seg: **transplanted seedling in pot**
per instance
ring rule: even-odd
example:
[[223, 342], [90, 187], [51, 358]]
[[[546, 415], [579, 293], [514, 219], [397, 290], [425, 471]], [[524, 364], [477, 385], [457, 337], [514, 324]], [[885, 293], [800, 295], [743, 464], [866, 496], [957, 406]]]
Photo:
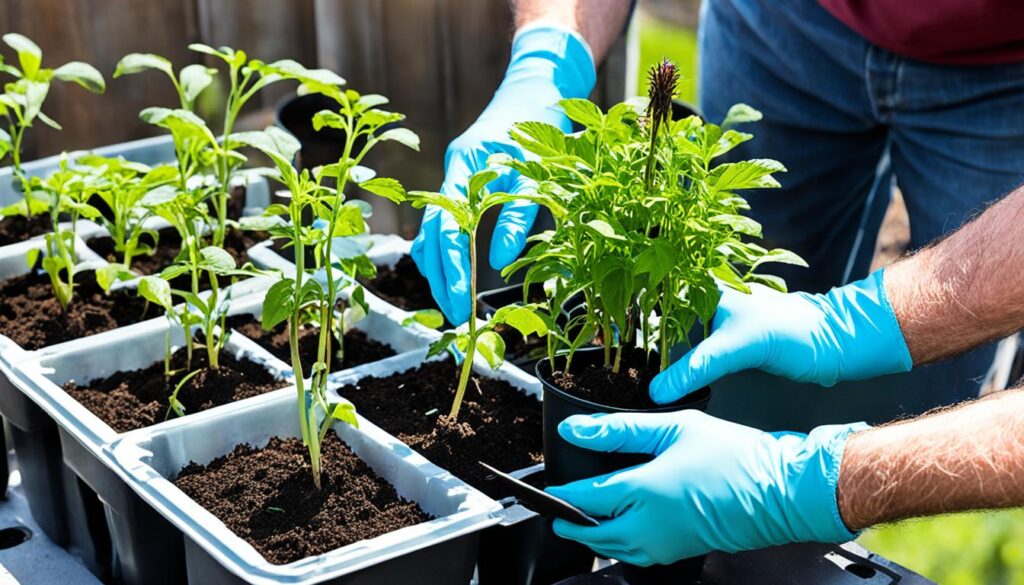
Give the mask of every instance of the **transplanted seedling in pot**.
[[[273, 127], [261, 132], [245, 132], [231, 135], [232, 142], [258, 148], [273, 160], [278, 170], [278, 180], [287, 187], [290, 197], [288, 205], [272, 205], [263, 218], [244, 218], [241, 224], [245, 228], [267, 230], [294, 250], [296, 266], [294, 278], [283, 278], [269, 289], [264, 303], [262, 320], [264, 328], [269, 329], [284, 321], [288, 322], [290, 353], [296, 381], [299, 417], [303, 441], [310, 454], [314, 481], [320, 486], [320, 445], [335, 419], [356, 424], [353, 405], [347, 401], [328, 402], [327, 379], [333, 359], [343, 359], [346, 308], [341, 293], [347, 289], [350, 302], [362, 311], [366, 311], [362, 288], [356, 282], [357, 277], [374, 275], [374, 266], [365, 255], [368, 245], [357, 237], [366, 232], [365, 219], [371, 208], [363, 201], [346, 201], [344, 191], [350, 183], [359, 183], [369, 190], [398, 185], [393, 179], [375, 178], [372, 171], [359, 165], [372, 148], [381, 142], [395, 141], [418, 150], [418, 138], [410, 131], [381, 130], [383, 126], [403, 119], [403, 115], [379, 109], [388, 100], [378, 95], [360, 95], [354, 91], [341, 89], [337, 83], [324, 83], [322, 74], [301, 79], [301, 91], [320, 93], [334, 100], [339, 108], [320, 112], [313, 119], [314, 128], [330, 127], [344, 130], [345, 140], [342, 157], [338, 162], [315, 169], [298, 171], [291, 165], [300, 145], [290, 134]], [[300, 329], [307, 325], [319, 326], [317, 357], [310, 373], [308, 387], [299, 352]], [[314, 266], [306, 266], [306, 252], [313, 249]], [[317, 218], [313, 225], [303, 225], [306, 216]], [[326, 186], [328, 178], [334, 181], [335, 187]]]
[[41, 110], [53, 80], [73, 82], [94, 93], [103, 93], [106, 84], [103, 77], [93, 66], [77, 61], [69, 62], [55, 69], [42, 68], [42, 51], [36, 44], [25, 36], [15, 33], [6, 33], [2, 40], [17, 53], [19, 65], [5, 64], [0, 59], [0, 71], [15, 78], [6, 84], [0, 98], [0, 115], [6, 118], [7, 130], [0, 129], [0, 159], [10, 151], [15, 179], [19, 182], [24, 196], [22, 201], [2, 210], [3, 215], [24, 215], [28, 217], [46, 211], [46, 200], [33, 196], [33, 186], [23, 167], [22, 148], [26, 132], [37, 120], [57, 130], [61, 129], [60, 125]]
[[459, 381], [449, 416], [457, 418], [469, 380], [475, 355], [478, 351], [492, 368], [497, 368], [504, 362], [505, 342], [494, 329], [500, 325], [507, 325], [517, 330], [525, 337], [532, 334], [547, 335], [549, 318], [536, 305], [503, 307], [497, 311], [482, 325], [477, 324], [477, 257], [476, 248], [477, 230], [484, 213], [489, 209], [523, 198], [544, 204], [550, 208], [558, 208], [559, 204], [546, 194], [514, 195], [489, 191], [486, 186], [499, 176], [493, 168], [473, 173], [469, 180], [464, 197], [449, 197], [438, 192], [415, 191], [406, 192], [398, 183], [363, 183], [363, 188], [399, 203], [408, 202], [418, 208], [434, 205], [449, 213], [468, 240], [470, 279], [471, 316], [466, 324], [454, 330], [445, 332], [429, 347], [428, 358], [452, 349], [464, 356]]

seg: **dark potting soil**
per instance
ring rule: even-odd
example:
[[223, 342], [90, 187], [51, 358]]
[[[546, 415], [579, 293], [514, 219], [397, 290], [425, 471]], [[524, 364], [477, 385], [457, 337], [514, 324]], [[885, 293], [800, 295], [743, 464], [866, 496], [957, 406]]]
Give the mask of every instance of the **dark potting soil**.
[[[159, 230], [159, 243], [153, 255], [136, 255], [132, 260], [132, 269], [139, 274], [146, 275], [157, 274], [164, 268], [172, 264], [181, 250], [181, 237], [172, 227]], [[248, 261], [247, 249], [268, 238], [267, 232], [253, 232], [230, 229], [225, 236], [224, 248], [236, 261], [237, 266], [241, 266]], [[121, 261], [121, 255], [116, 252], [113, 239], [106, 236], [88, 240], [87, 244], [92, 250], [110, 262]], [[190, 289], [187, 275], [172, 280], [172, 287], [185, 290]], [[231, 284], [231, 277], [222, 277], [217, 280], [220, 286]], [[204, 279], [200, 282], [201, 291], [209, 288], [208, 280]], [[152, 244], [151, 240], [146, 242]]]
[[492, 497], [502, 497], [510, 495], [496, 490], [497, 486], [487, 480], [487, 473], [477, 462], [483, 461], [506, 473], [542, 462], [543, 454], [541, 403], [506, 382], [473, 375], [467, 388], [457, 421], [450, 419], [448, 415], [456, 389], [459, 370], [452, 360], [427, 362], [414, 369], [380, 378], [371, 377], [360, 380], [357, 385], [342, 387], [339, 393], [353, 402], [360, 414], [411, 446], [435, 464], [451, 472]]
[[423, 277], [412, 258], [407, 255], [400, 258], [393, 268], [383, 266], [378, 268], [378, 272], [375, 278], [362, 282], [366, 288], [388, 302], [402, 309], [413, 311], [425, 309], [437, 309], [437, 305], [431, 294], [428, 281]]
[[307, 450], [299, 439], [271, 438], [267, 446], [258, 450], [246, 444], [204, 466], [192, 462], [182, 470], [174, 481], [175, 485], [222, 521], [236, 534], [248, 542], [271, 563], [284, 564], [320, 554], [363, 540], [368, 539], [431, 519], [416, 503], [402, 500], [391, 485], [379, 477], [340, 440], [335, 433], [329, 432], [322, 443], [321, 489], [317, 489], [313, 483]]
[[7, 245], [23, 241], [52, 231], [50, 217], [45, 214], [36, 214], [29, 218], [22, 216], [9, 216], [0, 220], [0, 245]]
[[[105, 378], [90, 381], [80, 385], [72, 380], [62, 386], [70, 395], [118, 432], [125, 432], [162, 422], [167, 416], [170, 396], [181, 379], [188, 374], [186, 367], [186, 351], [180, 348], [172, 356], [172, 369], [181, 371], [165, 379], [163, 359], [143, 369], [124, 372], [117, 372]], [[223, 350], [219, 356], [220, 364], [218, 368], [209, 368], [205, 350], [197, 348], [193, 351], [192, 368], [201, 372], [191, 378], [179, 392], [178, 399], [184, 406], [186, 415], [272, 391], [286, 386], [287, 382], [277, 380], [262, 366], [248, 359], [238, 359]]]
[[[264, 330], [260, 322], [251, 315], [237, 315], [227, 319], [227, 326], [251, 339], [286, 363], [291, 364], [290, 347], [286, 323], [281, 323], [268, 332]], [[344, 360], [332, 359], [331, 372], [381, 360], [397, 354], [389, 345], [371, 339], [361, 330], [351, 329], [344, 336]], [[300, 332], [299, 351], [304, 373], [308, 375], [317, 356], [319, 327], [305, 327]]]
[[107, 294], [96, 284], [93, 272], [83, 272], [76, 276], [74, 297], [65, 312], [54, 295], [49, 277], [44, 273], [32, 273], [0, 281], [0, 332], [25, 349], [32, 350], [106, 331], [163, 314], [155, 307], [147, 307], [145, 300], [137, 296], [134, 290], [117, 290]]
[[644, 351], [637, 349], [624, 349], [622, 357], [619, 372], [615, 374], [611, 368], [603, 368], [603, 362], [599, 359], [594, 363], [584, 363], [580, 360], [573, 361], [570, 372], [556, 371], [553, 376], [555, 384], [570, 394], [597, 404], [626, 409], [648, 409], [663, 406], [651, 401], [649, 394], [649, 384], [659, 372], [658, 354], [652, 353], [649, 358]]

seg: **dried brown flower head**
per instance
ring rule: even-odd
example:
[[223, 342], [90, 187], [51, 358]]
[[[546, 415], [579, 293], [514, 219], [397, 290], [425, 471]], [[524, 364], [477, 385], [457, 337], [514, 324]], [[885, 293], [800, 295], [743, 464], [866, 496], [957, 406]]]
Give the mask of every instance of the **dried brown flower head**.
[[649, 89], [649, 103], [647, 111], [647, 117], [650, 123], [656, 128], [671, 118], [672, 101], [675, 96], [680, 76], [676, 65], [666, 58], [654, 66], [648, 71]]

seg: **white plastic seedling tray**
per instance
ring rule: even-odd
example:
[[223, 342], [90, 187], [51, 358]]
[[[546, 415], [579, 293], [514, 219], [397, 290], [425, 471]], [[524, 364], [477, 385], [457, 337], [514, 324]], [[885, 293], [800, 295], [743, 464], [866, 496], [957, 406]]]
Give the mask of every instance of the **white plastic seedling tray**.
[[299, 584], [314, 583], [338, 577], [437, 543], [478, 531], [499, 521], [493, 515], [501, 506], [430, 462], [362, 418], [358, 430], [339, 422], [333, 427], [344, 442], [380, 476], [394, 486], [400, 496], [416, 502], [436, 519], [286, 565], [274, 565], [265, 560], [253, 547], [230, 531], [223, 523], [174, 486], [171, 480], [190, 460], [203, 464], [232, 451], [237, 444], [246, 443], [260, 448], [273, 436], [299, 437], [294, 389], [256, 401], [248, 401], [229, 412], [212, 410], [163, 425], [126, 434], [114, 444], [113, 454], [117, 464], [127, 475], [130, 485], [141, 497], [220, 564], [246, 582], [258, 584], [285, 583]]

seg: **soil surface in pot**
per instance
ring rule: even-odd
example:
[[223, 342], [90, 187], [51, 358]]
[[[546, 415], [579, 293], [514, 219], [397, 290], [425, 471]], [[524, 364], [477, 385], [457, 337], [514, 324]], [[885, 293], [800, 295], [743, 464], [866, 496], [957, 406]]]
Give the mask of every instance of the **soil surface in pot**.
[[431, 294], [429, 284], [425, 277], [420, 273], [411, 256], [405, 255], [400, 258], [393, 268], [379, 265], [376, 277], [368, 280], [360, 280], [366, 288], [388, 302], [404, 310], [413, 311], [425, 309], [437, 309], [437, 305]]
[[616, 375], [611, 368], [603, 367], [602, 360], [598, 359], [595, 363], [585, 363], [579, 359], [583, 354], [578, 354], [570, 372], [556, 371], [553, 376], [553, 382], [559, 387], [572, 395], [598, 404], [625, 409], [649, 409], [663, 406], [651, 400], [649, 394], [649, 384], [659, 372], [659, 359], [656, 353], [650, 354], [650, 360], [644, 350], [629, 348], [623, 350], [619, 371]]
[[[132, 260], [132, 269], [142, 275], [151, 275], [159, 273], [162, 269], [172, 264], [181, 250], [181, 238], [175, 229], [171, 228], [159, 229], [159, 244], [152, 255], [136, 255]], [[268, 237], [267, 232], [254, 232], [231, 229], [226, 234], [224, 248], [235, 260], [239, 267], [248, 261], [248, 248], [259, 243]], [[106, 236], [91, 239], [86, 243], [92, 250], [109, 262], [121, 261], [121, 255], [116, 252], [113, 239]], [[172, 281], [172, 288], [186, 290], [190, 289], [188, 276], [181, 276]], [[221, 277], [217, 280], [222, 287], [231, 283], [231, 277]], [[209, 289], [209, 281], [205, 278], [200, 281], [200, 290]], [[147, 237], [147, 243], [152, 244]]]
[[[185, 349], [179, 349], [172, 355], [171, 368], [180, 372], [165, 379], [163, 359], [143, 369], [124, 372], [117, 372], [105, 378], [90, 381], [80, 385], [72, 380], [63, 385], [64, 390], [98, 417], [118, 432], [125, 432], [161, 422], [167, 418], [170, 396], [181, 379], [188, 374]], [[179, 390], [178, 399], [184, 406], [185, 413], [190, 414], [272, 391], [287, 386], [287, 382], [275, 379], [264, 367], [248, 359], [238, 359], [226, 351], [221, 351], [219, 368], [209, 368], [205, 350], [196, 348], [193, 353], [192, 368], [200, 371]]]
[[[260, 322], [252, 315], [239, 315], [227, 318], [227, 326], [254, 341], [287, 364], [291, 364], [290, 347], [286, 323], [279, 324], [270, 331], [264, 330]], [[397, 355], [389, 345], [370, 339], [362, 330], [352, 329], [344, 335], [344, 360], [331, 359], [331, 371], [337, 371], [380, 360]], [[317, 357], [319, 328], [307, 327], [300, 330], [299, 352], [304, 372], [308, 375]]]
[[161, 315], [162, 311], [154, 307], [147, 307], [144, 299], [138, 297], [134, 289], [117, 290], [107, 294], [97, 285], [92, 271], [76, 274], [74, 296], [66, 312], [55, 298], [49, 277], [44, 273], [32, 273], [0, 281], [0, 332], [25, 349], [32, 350], [99, 333]]
[[472, 375], [457, 421], [448, 417], [457, 384], [459, 370], [452, 360], [427, 362], [414, 369], [384, 377], [364, 377], [356, 385], [341, 388], [338, 393], [354, 403], [360, 414], [411, 446], [431, 461], [494, 498], [509, 495], [495, 491], [496, 486], [487, 479], [487, 471], [477, 464], [480, 460], [506, 472], [520, 469], [542, 462], [543, 456], [541, 402], [503, 381]]
[[0, 245], [7, 245], [23, 241], [52, 231], [52, 225], [48, 214], [35, 214], [31, 219], [23, 216], [10, 216], [0, 220]]
[[259, 449], [244, 445], [204, 466], [191, 463], [182, 470], [173, 482], [180, 489], [221, 520], [236, 534], [248, 542], [272, 564], [287, 564], [432, 519], [416, 503], [402, 500], [391, 485], [379, 477], [340, 440], [334, 432], [329, 432], [322, 443], [321, 489], [317, 489], [313, 483], [307, 450], [299, 439], [272, 437], [266, 447]]

